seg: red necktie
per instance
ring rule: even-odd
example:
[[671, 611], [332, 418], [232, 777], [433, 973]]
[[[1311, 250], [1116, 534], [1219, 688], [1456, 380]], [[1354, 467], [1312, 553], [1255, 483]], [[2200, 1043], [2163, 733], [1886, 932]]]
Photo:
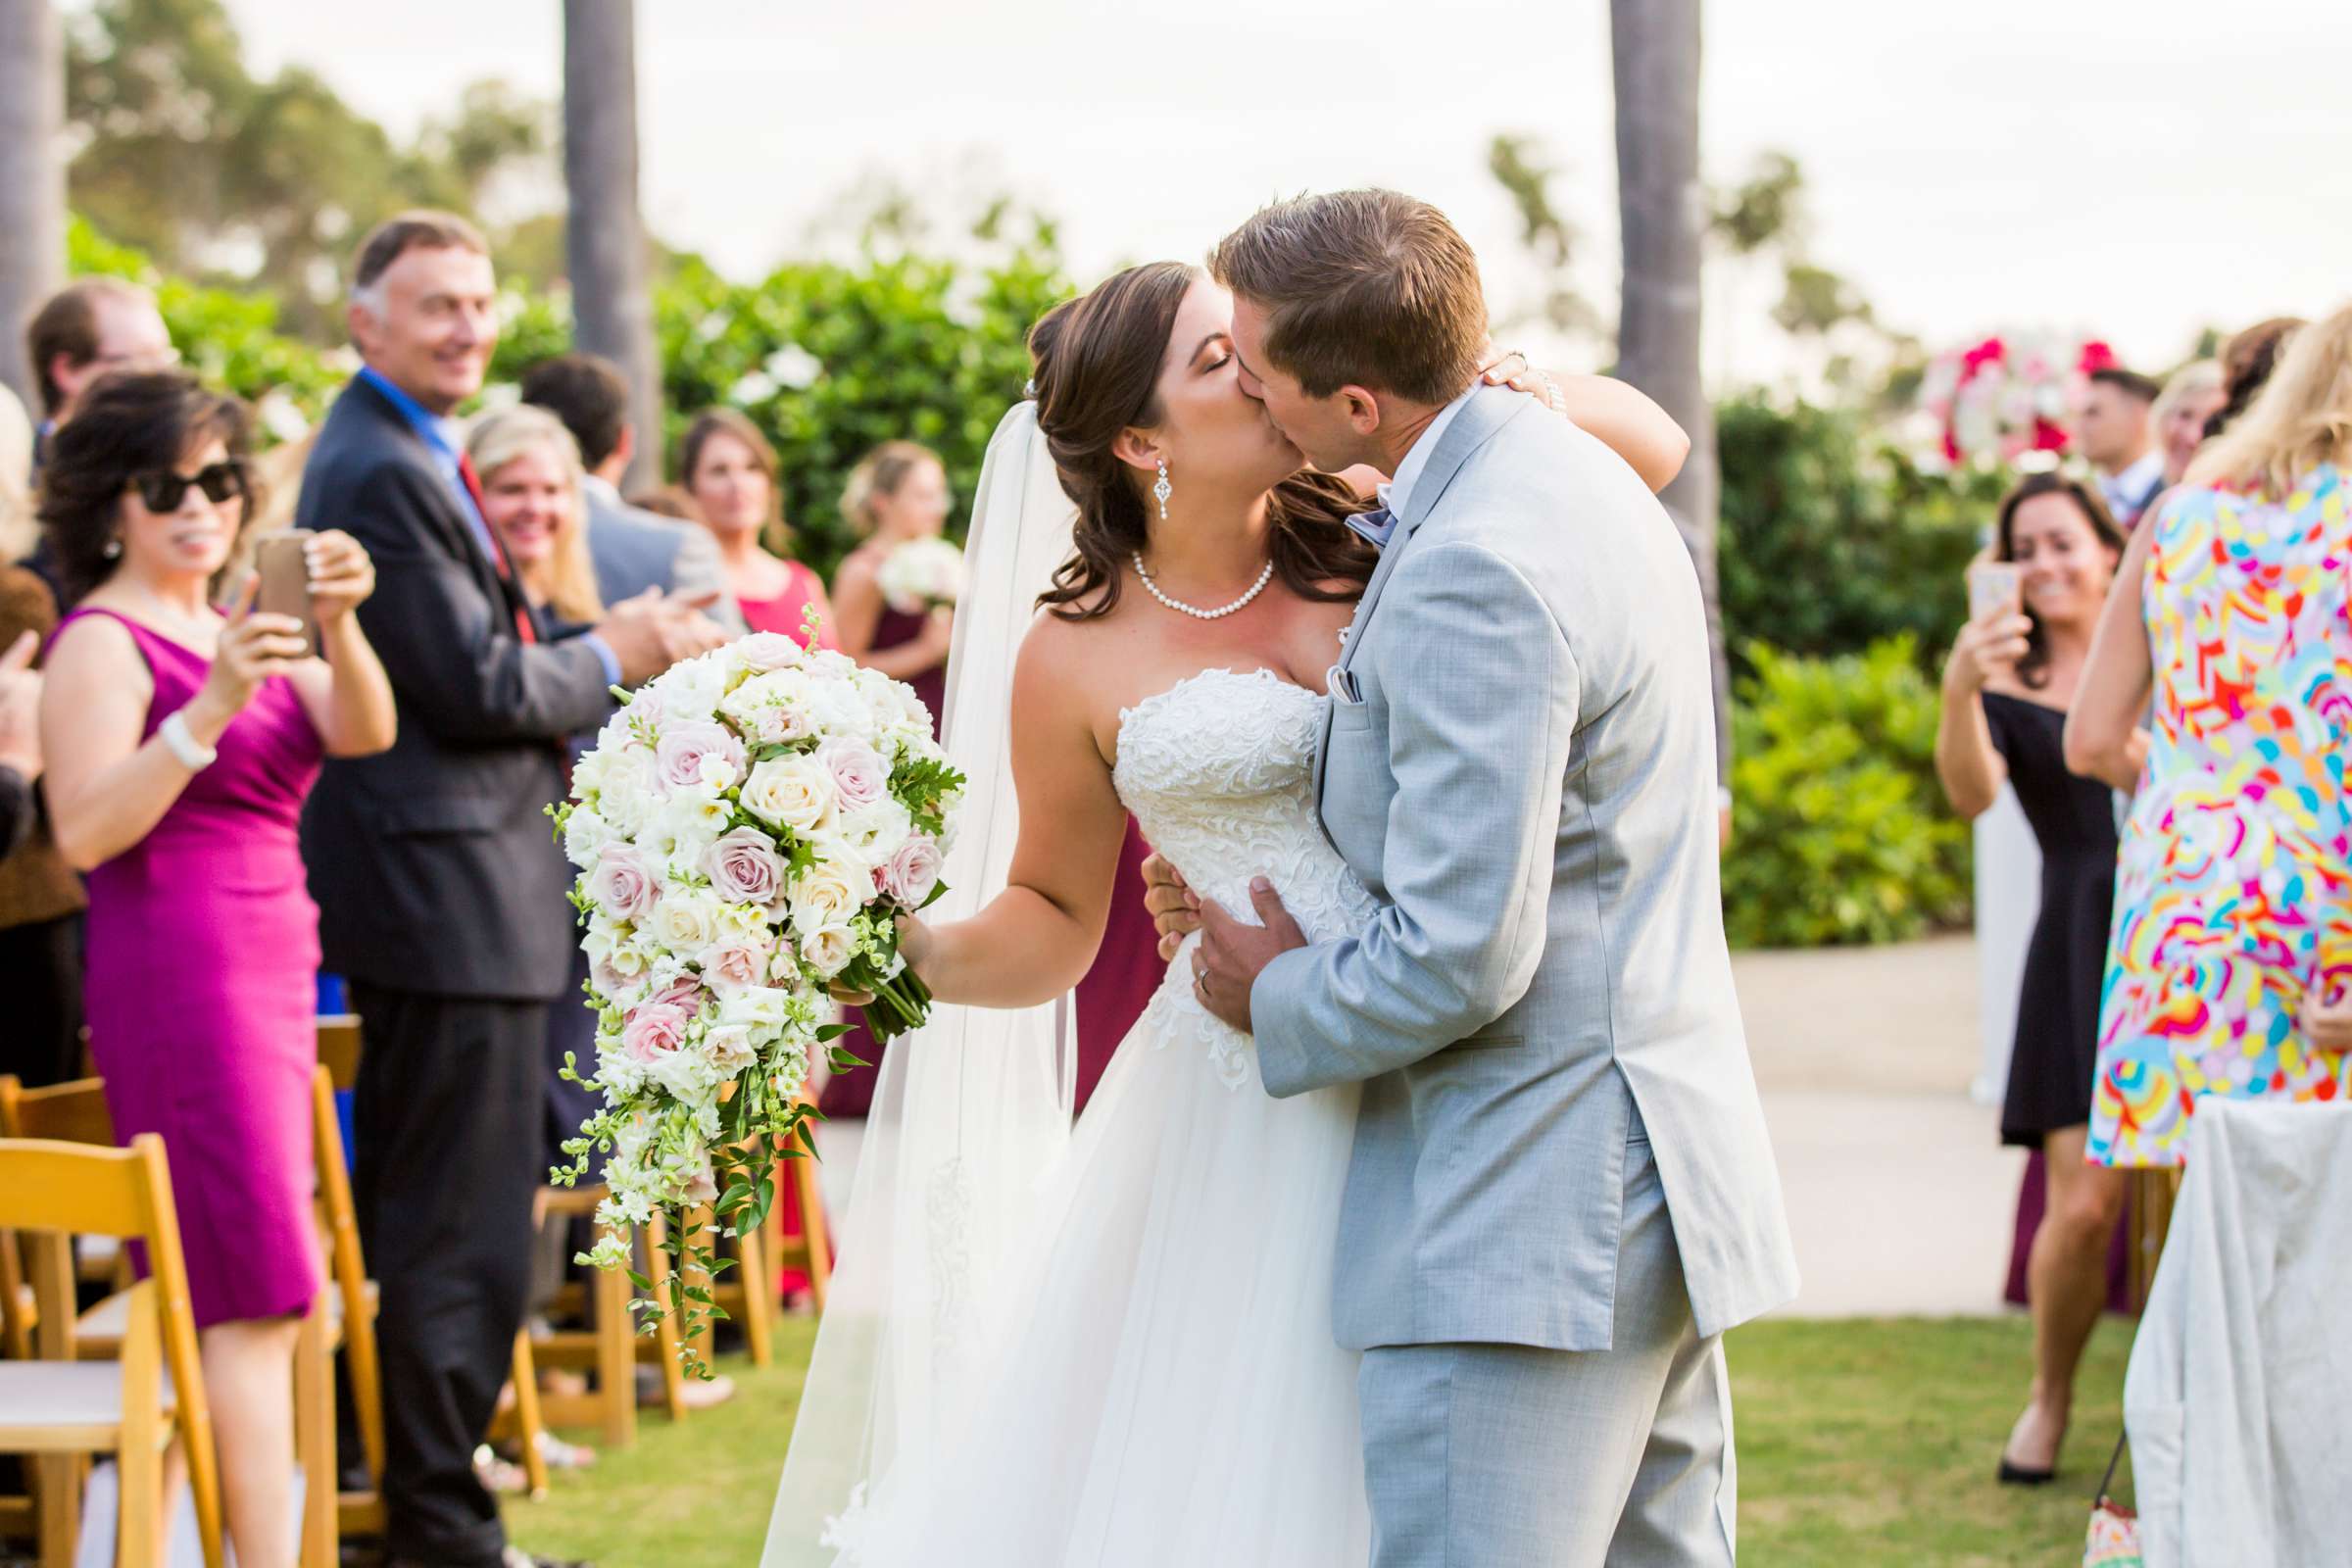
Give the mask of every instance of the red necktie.
[[[461, 454], [459, 458], [459, 473], [483, 523], [483, 532], [489, 543], [491, 557], [497, 575], [512, 588], [515, 586], [510, 565], [494, 529], [488, 522], [484, 494], [469, 455]], [[535, 625], [517, 590], [514, 607], [514, 615], [519, 640], [526, 645], [539, 641]]]

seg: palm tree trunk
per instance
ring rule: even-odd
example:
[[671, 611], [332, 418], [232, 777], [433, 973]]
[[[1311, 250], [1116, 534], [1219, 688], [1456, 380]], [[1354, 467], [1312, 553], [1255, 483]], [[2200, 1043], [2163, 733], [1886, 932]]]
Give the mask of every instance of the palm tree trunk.
[[633, 0], [564, 0], [564, 163], [568, 195], [566, 257], [579, 349], [615, 361], [628, 378], [637, 449], [625, 479], [628, 487], [658, 482], [662, 471], [662, 434], [660, 368], [653, 328], [647, 243], [638, 201], [638, 156]]
[[65, 268], [64, 69], [61, 25], [49, 0], [0, 0], [0, 378], [18, 393], [36, 419], [39, 416], [35, 367], [26, 360], [22, 325], [46, 298], [62, 285]]
[[1702, 261], [1707, 208], [1699, 172], [1698, 106], [1701, 30], [1701, 0], [1610, 0], [1624, 275], [1617, 373], [1649, 395], [1683, 425], [1692, 443], [1689, 461], [1663, 497], [1696, 563], [1704, 597], [1714, 667], [1719, 776], [1728, 780], [1730, 763], [1730, 696], [1717, 589], [1716, 551], [1718, 473], [1711, 407], [1701, 377]]

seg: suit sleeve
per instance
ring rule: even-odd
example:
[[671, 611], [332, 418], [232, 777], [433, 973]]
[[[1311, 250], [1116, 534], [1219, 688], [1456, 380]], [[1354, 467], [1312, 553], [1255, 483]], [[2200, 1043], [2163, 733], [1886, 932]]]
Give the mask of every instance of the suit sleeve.
[[1570, 647], [1549, 608], [1512, 565], [1492, 551], [1470, 542], [1448, 542], [1400, 562], [1381, 604], [1383, 634], [1372, 657], [1388, 711], [1388, 760], [1396, 787], [1388, 814], [1382, 875], [1390, 903], [1355, 936], [1284, 954], [1260, 975], [1251, 993], [1262, 1080], [1277, 1097], [1377, 1076], [1401, 1068], [1478, 1031], [1525, 996], [1542, 958], [1566, 768], [1579, 716], [1579, 672]]
[[446, 744], [487, 744], [556, 739], [600, 725], [612, 708], [604, 663], [593, 644], [580, 638], [525, 646], [512, 631], [505, 606], [484, 593], [469, 564], [452, 556], [437, 540], [426, 477], [390, 464], [365, 477], [346, 511], [316, 516], [316, 525], [343, 527], [367, 548], [377, 571], [376, 589], [358, 613], [399, 698], [402, 723], [415, 722]]
[[14, 767], [0, 765], [0, 859], [13, 855], [29, 837], [36, 816], [31, 783]]
[[689, 523], [679, 533], [679, 543], [673, 565], [674, 591], [689, 596], [715, 592], [719, 597], [706, 613], [738, 635], [749, 629], [740, 609], [727, 589], [722, 562], [715, 539], [700, 525]]

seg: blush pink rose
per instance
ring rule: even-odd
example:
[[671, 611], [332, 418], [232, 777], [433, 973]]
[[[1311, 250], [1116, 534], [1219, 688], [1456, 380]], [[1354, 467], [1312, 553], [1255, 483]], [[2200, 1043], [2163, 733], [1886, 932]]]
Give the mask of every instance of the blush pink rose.
[[678, 1007], [689, 1021], [700, 1013], [708, 995], [693, 975], [683, 975], [668, 984], [650, 999], [651, 1004]]
[[630, 1013], [624, 1022], [621, 1034], [622, 1049], [638, 1063], [650, 1066], [678, 1050], [683, 1044], [688, 1022], [688, 1013], [679, 1006], [655, 1002], [646, 1004]]
[[781, 894], [785, 865], [765, 834], [746, 825], [723, 834], [710, 846], [703, 857], [702, 868], [710, 878], [714, 892], [729, 903], [765, 906], [773, 903]]
[[738, 942], [716, 945], [705, 951], [700, 959], [705, 978], [711, 986], [722, 989], [743, 989], [763, 985], [769, 959], [768, 954], [753, 944]]
[[743, 743], [720, 724], [709, 721], [687, 721], [663, 728], [656, 748], [656, 772], [664, 786], [671, 790], [697, 788], [705, 785], [707, 761], [714, 759], [725, 762], [739, 778], [747, 761]]
[[883, 890], [909, 907], [919, 907], [937, 886], [943, 866], [943, 857], [937, 841], [929, 835], [918, 833], [910, 836], [880, 869], [878, 879]]
[[736, 640], [732, 649], [748, 667], [764, 671], [793, 665], [802, 662], [803, 650], [789, 636], [771, 632], [755, 632]]
[[816, 757], [832, 776], [843, 809], [853, 810], [874, 803], [887, 794], [890, 775], [889, 766], [872, 747], [862, 741], [845, 738], [828, 741], [817, 749]]
[[596, 865], [590, 874], [589, 896], [613, 918], [634, 924], [651, 912], [658, 901], [660, 888], [653, 866], [636, 848], [623, 844], [609, 844], [599, 851]]

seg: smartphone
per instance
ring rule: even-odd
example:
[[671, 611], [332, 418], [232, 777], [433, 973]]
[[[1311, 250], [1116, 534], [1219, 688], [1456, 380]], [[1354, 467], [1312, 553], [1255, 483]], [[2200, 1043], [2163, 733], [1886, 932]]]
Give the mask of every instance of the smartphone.
[[1981, 620], [1989, 614], [2004, 611], [2014, 613], [2022, 610], [2022, 569], [2011, 562], [1980, 562], [1969, 566], [1967, 575], [1971, 620]]
[[255, 566], [259, 579], [255, 608], [258, 612], [286, 615], [301, 620], [308, 653], [316, 658], [319, 650], [318, 630], [311, 602], [306, 547], [308, 533], [290, 530], [267, 535], [256, 542]]

